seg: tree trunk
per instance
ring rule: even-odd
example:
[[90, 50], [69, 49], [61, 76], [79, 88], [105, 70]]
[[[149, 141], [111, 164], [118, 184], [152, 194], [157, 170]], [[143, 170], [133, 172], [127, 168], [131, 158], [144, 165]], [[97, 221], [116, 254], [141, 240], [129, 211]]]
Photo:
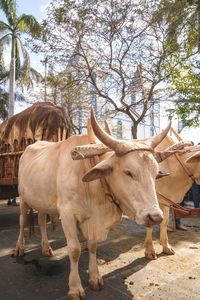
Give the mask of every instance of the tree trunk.
[[9, 117], [13, 115], [14, 114], [14, 110], [15, 94], [15, 59], [11, 58], [10, 68], [9, 83], [9, 106], [8, 115]]
[[137, 139], [137, 128], [138, 124], [133, 124], [131, 128], [132, 135], [133, 139]]
[[12, 38], [12, 42], [11, 57], [10, 67], [9, 82], [9, 104], [8, 115], [9, 117], [13, 115], [14, 113], [15, 95], [15, 71], [16, 67], [15, 50], [15, 40], [16, 39]]

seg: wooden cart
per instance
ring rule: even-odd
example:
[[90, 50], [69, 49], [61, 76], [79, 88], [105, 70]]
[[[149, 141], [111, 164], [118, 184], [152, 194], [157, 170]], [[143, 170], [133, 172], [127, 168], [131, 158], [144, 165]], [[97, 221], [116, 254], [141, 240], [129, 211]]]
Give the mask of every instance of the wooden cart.
[[18, 170], [20, 157], [27, 146], [39, 140], [56, 141], [60, 141], [69, 137], [70, 131], [70, 124], [68, 115], [66, 111], [63, 107], [57, 106], [49, 102], [38, 102], [20, 113], [13, 116], [0, 124], [0, 199], [6, 199], [18, 196]]

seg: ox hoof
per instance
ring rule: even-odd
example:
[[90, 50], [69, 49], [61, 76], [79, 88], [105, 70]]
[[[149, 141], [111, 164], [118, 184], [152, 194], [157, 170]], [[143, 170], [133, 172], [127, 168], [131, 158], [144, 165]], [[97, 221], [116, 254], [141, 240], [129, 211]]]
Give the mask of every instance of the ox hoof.
[[100, 277], [93, 279], [89, 279], [89, 285], [91, 289], [97, 291], [101, 290], [104, 284], [102, 277]]
[[73, 292], [69, 292], [68, 295], [67, 299], [70, 300], [79, 300], [86, 299], [86, 297], [85, 293], [83, 289], [79, 289], [78, 293]]
[[53, 251], [51, 247], [49, 247], [45, 249], [42, 249], [42, 255], [46, 257], [54, 256], [52, 255], [54, 254]]
[[153, 251], [145, 252], [145, 257], [150, 260], [156, 260], [157, 259], [157, 255], [156, 255], [155, 251], [151, 250]]
[[22, 245], [18, 246], [13, 250], [13, 256], [16, 257], [20, 256], [24, 256], [24, 246]]
[[164, 247], [166, 248], [163, 248], [163, 253], [169, 255], [174, 255], [175, 253], [175, 252], [172, 248], [168, 247]]

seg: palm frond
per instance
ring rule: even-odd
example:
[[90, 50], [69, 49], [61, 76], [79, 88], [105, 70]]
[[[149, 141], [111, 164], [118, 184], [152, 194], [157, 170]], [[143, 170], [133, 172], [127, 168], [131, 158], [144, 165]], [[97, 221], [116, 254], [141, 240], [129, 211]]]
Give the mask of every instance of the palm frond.
[[17, 101], [21, 102], [25, 102], [26, 100], [23, 94], [22, 94], [18, 92], [16, 92], [15, 96]]
[[6, 83], [9, 79], [9, 72], [7, 71], [6, 70], [3, 74], [3, 71], [0, 75], [0, 84]]
[[[29, 88], [33, 85], [33, 81], [38, 83], [39, 82], [42, 80], [42, 75], [34, 69], [30, 67], [30, 58], [27, 50], [22, 43], [21, 40], [17, 39], [20, 46], [21, 52], [22, 52], [23, 60], [19, 60], [18, 68], [16, 68], [16, 78], [18, 82], [18, 84], [23, 88], [25, 85], [28, 89]], [[19, 50], [19, 45], [18, 47], [18, 52]]]
[[13, 26], [15, 24], [16, 20], [16, 1], [14, 0], [0, 0], [0, 8], [4, 13], [8, 21], [10, 26]]
[[11, 43], [11, 38], [9, 34], [8, 34], [1, 38], [0, 41], [0, 84], [1, 84], [8, 80], [9, 76], [9, 73], [7, 65], [5, 59], [5, 55], [4, 57], [6, 47], [10, 45]]
[[[5, 120], [8, 116], [8, 109], [9, 95], [7, 91], [1, 88], [0, 89], [0, 120]], [[22, 94], [18, 92], [16, 92], [15, 97], [19, 102], [24, 102], [26, 100], [23, 94]]]
[[7, 33], [7, 34], [0, 38], [0, 47], [2, 47], [2, 48], [10, 45], [11, 43], [11, 37], [10, 33]]
[[2, 84], [7, 78], [8, 72], [6, 70], [6, 66], [3, 53], [4, 51], [4, 44], [3, 46], [0, 42], [0, 83]]
[[16, 62], [18, 62], [17, 66], [16, 67], [16, 78], [21, 85], [25, 85], [29, 84], [30, 78], [29, 73], [30, 75], [30, 58], [27, 50], [22, 43], [23, 42], [19, 39], [17, 39], [16, 50], [16, 54], [19, 54], [19, 49], [21, 50], [23, 61], [21, 60], [19, 55], [16, 55]]
[[38, 71], [33, 68], [31, 68], [30, 71], [30, 75], [33, 81], [35, 81], [37, 83], [41, 82], [43, 78], [42, 74], [38, 72]]
[[6, 67], [2, 56], [0, 56], [0, 84], [2, 84], [7, 80], [9, 79], [9, 72], [10, 71], [6, 70]]
[[15, 60], [16, 76], [16, 80], [18, 79], [19, 75], [22, 65], [22, 59], [23, 59], [20, 54], [22, 53], [20, 53], [21, 51], [21, 44], [18, 39], [15, 39]]
[[[35, 70], [36, 69], [31, 68], [29, 73], [25, 79], [24, 74], [21, 73], [22, 75], [20, 79], [19, 78], [19, 83], [22, 88], [23, 91], [23, 86], [26, 86], [27, 89], [31, 88], [32, 87], [33, 87], [34, 82], [37, 83], [42, 82], [43, 78], [43, 77], [40, 73]], [[23, 70], [22, 71], [23, 73]]]
[[18, 19], [17, 28], [18, 26], [19, 31], [26, 33], [34, 37], [39, 37], [41, 33], [42, 27], [39, 22], [38, 22], [34, 16], [25, 14], [22, 14]]
[[5, 70], [1, 70], [0, 73], [0, 84], [2, 84], [6, 82], [9, 78], [9, 71]]
[[2, 32], [6, 31], [10, 29], [9, 25], [2, 21], [0, 21], [0, 32]]
[[8, 93], [4, 90], [1, 88], [0, 89], [0, 119], [5, 120], [8, 115]]
[[24, 66], [26, 70], [27, 69], [29, 73], [30, 69], [30, 57], [28, 52], [26, 48], [23, 44], [21, 40], [21, 39], [18, 38], [17, 41], [18, 46], [19, 44], [18, 48], [18, 50], [20, 45], [20, 49], [23, 57], [23, 62], [22, 66]]

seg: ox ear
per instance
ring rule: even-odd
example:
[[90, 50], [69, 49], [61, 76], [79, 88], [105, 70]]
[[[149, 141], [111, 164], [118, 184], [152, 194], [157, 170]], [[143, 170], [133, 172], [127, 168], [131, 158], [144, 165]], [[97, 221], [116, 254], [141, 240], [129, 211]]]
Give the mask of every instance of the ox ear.
[[200, 161], [200, 151], [199, 151], [186, 160], [187, 163], [196, 162]]
[[82, 181], [85, 182], [89, 182], [94, 180], [99, 179], [110, 174], [112, 172], [113, 168], [111, 163], [110, 160], [103, 160], [105, 161], [101, 162], [94, 167], [83, 176]]

